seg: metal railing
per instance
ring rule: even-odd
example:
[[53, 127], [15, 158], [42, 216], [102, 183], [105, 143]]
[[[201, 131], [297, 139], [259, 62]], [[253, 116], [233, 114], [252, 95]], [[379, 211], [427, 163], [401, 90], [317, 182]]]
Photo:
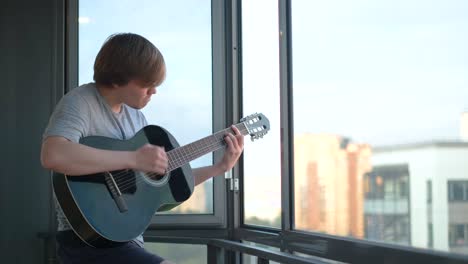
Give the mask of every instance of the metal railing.
[[283, 252], [275, 251], [256, 246], [248, 245], [243, 243], [220, 239], [214, 239], [207, 242], [208, 252], [208, 264], [221, 264], [225, 263], [225, 251], [239, 252], [244, 254], [248, 254], [257, 257], [257, 264], [267, 264], [273, 261], [280, 263], [295, 264], [323, 264], [327, 263], [315, 257], [306, 258], [298, 256]]

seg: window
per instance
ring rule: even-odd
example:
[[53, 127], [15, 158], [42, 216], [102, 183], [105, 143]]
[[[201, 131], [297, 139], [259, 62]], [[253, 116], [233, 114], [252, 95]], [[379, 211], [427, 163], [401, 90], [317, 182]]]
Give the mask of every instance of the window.
[[365, 238], [371, 240], [388, 242], [406, 245], [410, 245], [409, 219], [409, 215], [396, 215], [374, 214], [367, 214], [365, 222]]
[[[439, 250], [468, 254], [468, 247], [454, 246], [466, 240], [466, 227], [461, 228], [454, 225], [465, 225], [456, 203], [448, 204], [449, 197], [466, 197], [467, 187], [446, 187], [445, 183], [458, 179], [467, 179], [464, 164], [468, 154], [468, 145], [460, 142], [457, 134], [458, 116], [465, 103], [468, 65], [466, 61], [468, 40], [460, 32], [468, 31], [465, 4], [436, 0], [430, 4], [387, 1], [377, 3], [366, 1], [267, 1], [233, 0], [228, 7], [221, 1], [204, 2], [203, 6], [183, 2], [157, 3], [159, 9], [166, 5], [178, 7], [162, 11], [170, 17], [185, 18], [173, 23], [159, 21], [156, 33], [164, 25], [168, 32], [174, 32], [169, 40], [185, 39], [173, 47], [187, 43], [203, 46], [200, 50], [184, 53], [184, 58], [171, 59], [171, 51], [164, 51], [164, 40], [157, 35], [156, 43], [178, 71], [160, 88], [161, 95], [171, 95], [170, 83], [181, 89], [199, 87], [200, 101], [190, 106], [197, 118], [202, 124], [197, 137], [193, 134], [179, 140], [189, 141], [211, 133], [226, 122], [221, 115], [231, 112], [245, 115], [260, 111], [270, 119], [271, 129], [264, 138], [252, 143], [246, 138], [244, 158], [240, 168], [240, 191], [227, 192], [231, 199], [226, 207], [224, 196], [215, 196], [225, 188], [204, 188], [199, 209], [181, 210], [185, 213], [218, 214], [217, 205], [227, 208], [233, 217], [227, 229], [157, 230], [152, 233], [166, 238], [174, 234], [192, 239], [227, 236], [228, 231], [237, 240], [273, 247], [300, 255], [310, 254], [345, 262], [382, 263], [373, 259], [392, 255], [394, 263], [406, 257], [429, 259]], [[175, 119], [164, 118], [159, 113], [170, 113], [174, 102], [156, 101], [157, 121], [178, 133]], [[92, 17], [83, 15], [80, 30], [80, 47], [90, 45], [82, 39], [94, 24]], [[229, 75], [233, 73], [233, 98], [227, 97], [224, 75]], [[190, 215], [191, 221], [163, 222], [171, 224], [207, 223], [206, 218]], [[194, 75], [190, 75], [191, 61], [202, 60]], [[414, 253], [412, 247], [435, 249], [426, 254]], [[170, 82], [179, 74], [190, 79], [182, 82]], [[234, 24], [224, 24], [224, 19], [223, 15], [233, 16]], [[211, 157], [207, 157], [193, 166], [213, 163]], [[370, 244], [375, 251], [369, 252], [357, 249]], [[255, 257], [243, 255], [244, 262], [255, 262]], [[184, 29], [190, 29], [190, 39], [183, 37]], [[188, 105], [176, 103], [175, 109], [185, 109]], [[291, 48], [285, 56], [285, 38]], [[384, 246], [386, 243], [404, 245], [405, 247]], [[184, 217], [170, 213], [171, 220]], [[209, 23], [197, 23], [197, 18], [206, 19]], [[85, 53], [80, 53], [80, 60], [86, 61]], [[214, 185], [225, 181], [221, 179], [208, 184]], [[232, 45], [232, 51], [219, 48]], [[187, 96], [193, 96], [193, 90], [187, 89]], [[284, 75], [291, 77], [285, 86]], [[437, 257], [452, 257], [444, 252]], [[284, 105], [291, 108], [292, 112], [284, 111]], [[285, 57], [293, 63], [285, 66]], [[291, 28], [284, 28], [290, 18]], [[144, 4], [149, 10], [153, 1]], [[233, 102], [233, 108], [224, 107]], [[195, 81], [202, 75], [203, 81]]]
[[[448, 206], [445, 183], [454, 179], [468, 180], [467, 167], [461, 165], [468, 156], [468, 146], [462, 142], [459, 133], [460, 115], [466, 108], [467, 89], [468, 51], [464, 47], [468, 45], [468, 38], [458, 33], [468, 31], [467, 4], [457, 1], [383, 1], [321, 1], [291, 0], [292, 88], [294, 163], [294, 192], [295, 228], [299, 231], [308, 231], [425, 248], [432, 243], [435, 250], [448, 251]], [[449, 184], [449, 201], [467, 200], [465, 182]], [[425, 188], [428, 179], [432, 179], [432, 192]], [[434, 230], [429, 235], [427, 225], [430, 219]], [[434, 210], [428, 210], [427, 198], [431, 200]], [[453, 236], [462, 234], [454, 229]], [[468, 249], [458, 253], [468, 254]]]
[[428, 226], [428, 248], [432, 248], [433, 246], [433, 227], [432, 223], [429, 223]]
[[365, 179], [368, 183], [369, 188], [365, 192], [366, 199], [376, 199], [395, 200], [404, 199], [408, 200], [409, 194], [409, 187], [408, 182], [409, 178], [407, 165], [398, 165], [396, 166], [386, 166], [374, 167], [372, 171], [364, 175]]
[[[257, 264], [258, 262], [258, 258], [255, 256], [254, 256], [247, 254], [242, 254], [242, 264]], [[279, 249], [278, 248], [270, 247], [265, 246], [261, 244], [259, 244], [248, 242], [243, 242], [248, 245], [256, 246], [274, 251], [279, 251]], [[267, 263], [275, 264], [279, 264], [279, 263], [274, 261], [270, 261]]]
[[[220, 38], [223, 29], [213, 26], [221, 23], [222, 15], [212, 12], [212, 4], [209, 0], [190, 3], [183, 1], [139, 1], [137, 5], [134, 1], [100, 1], [80, 0], [78, 10], [79, 17], [78, 52], [78, 83], [83, 84], [92, 81], [94, 59], [100, 47], [109, 35], [121, 32], [130, 32], [139, 34], [145, 37], [158, 47], [164, 56], [167, 68], [166, 80], [157, 90], [158, 95], [142, 110], [150, 124], [157, 124], [168, 130], [178, 141], [181, 146], [187, 144], [225, 128], [225, 104], [217, 102], [212, 98], [219, 98], [225, 93], [224, 66], [219, 66], [225, 55]], [[218, 177], [196, 187], [190, 199], [169, 212], [158, 213], [158, 224], [171, 224], [178, 223], [170, 214], [201, 214], [198, 218], [206, 223], [221, 224], [224, 220], [223, 202], [225, 195], [223, 191], [224, 185], [224, 177]], [[206, 155], [191, 162], [192, 167], [211, 165], [219, 154], [215, 153]], [[195, 224], [201, 221], [193, 221], [184, 220], [180, 223]], [[219, 89], [212, 89], [215, 85]]]
[[451, 224], [449, 228], [449, 236], [450, 246], [454, 247], [459, 246], [464, 246], [468, 245], [468, 224]]
[[427, 191], [426, 189], [427, 197], [427, 203], [430, 204], [432, 203], [432, 181], [430, 180], [429, 179], [426, 183], [426, 187]]
[[145, 249], [149, 251], [175, 263], [192, 264], [207, 263], [207, 251], [206, 246], [202, 245], [178, 244], [174, 244], [146, 242], [145, 245]]
[[449, 201], [453, 202], [460, 201], [468, 201], [468, 181], [449, 181], [448, 184], [448, 193]]
[[[248, 114], [261, 111], [269, 119], [271, 127], [267, 135], [261, 140], [251, 143], [246, 140], [244, 155], [244, 220], [246, 224], [274, 227], [281, 227], [281, 180], [280, 151], [281, 151], [279, 130], [279, 111], [278, 107], [279, 101], [278, 30], [278, 2], [267, 0], [256, 1], [244, 0], [242, 6], [242, 45], [243, 54], [242, 59], [243, 113]], [[262, 9], [262, 19], [258, 19], [258, 9]]]

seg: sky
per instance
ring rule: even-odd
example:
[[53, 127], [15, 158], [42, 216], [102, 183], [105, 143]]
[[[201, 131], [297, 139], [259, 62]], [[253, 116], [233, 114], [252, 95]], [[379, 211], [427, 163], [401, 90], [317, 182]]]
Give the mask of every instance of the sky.
[[[459, 116], [468, 106], [468, 36], [468, 1], [328, 1], [292, 0], [292, 48], [294, 133], [334, 134], [350, 138], [355, 142], [376, 146], [406, 144], [424, 141], [443, 140], [459, 140]], [[271, 220], [275, 212], [264, 208], [280, 208], [281, 200], [280, 190], [281, 156], [279, 113], [279, 88], [278, 63], [278, 9], [275, 1], [248, 1], [243, 2], [243, 73], [244, 113], [260, 108], [270, 118], [272, 130], [262, 142], [247, 146], [245, 155], [247, 213], [267, 215]], [[263, 201], [255, 198], [259, 193], [263, 197], [269, 197]]]
[[[384, 0], [380, 1], [362, 0], [349, 1], [345, 0], [292, 0], [292, 39], [294, 132], [298, 134], [309, 133], [325, 133], [349, 137], [355, 142], [375, 146], [404, 144], [437, 140], [458, 140], [460, 115], [468, 106], [468, 0]], [[211, 124], [212, 117], [211, 2], [206, 0], [146, 1], [124, 0], [81, 0], [79, 12], [85, 23], [80, 23], [79, 40], [79, 84], [92, 81], [92, 66], [97, 52], [104, 41], [110, 34], [118, 32], [133, 32], [145, 36], [161, 50], [167, 63], [167, 79], [151, 102], [143, 111], [149, 121], [167, 128], [183, 145], [212, 133]], [[261, 112], [270, 119], [271, 129], [268, 135], [257, 142], [246, 141], [245, 161], [246, 175], [255, 175], [255, 179], [245, 179], [253, 192], [269, 198], [262, 201], [251, 199], [247, 213], [273, 207], [268, 218], [272, 218], [280, 207], [280, 129], [279, 116], [278, 11], [277, 2], [272, 0], [243, 0], [243, 7], [243, 110], [245, 114]], [[192, 166], [208, 165], [212, 160], [209, 155], [194, 162]]]
[[294, 89], [295, 129], [295, 133], [334, 133], [349, 137], [360, 143], [368, 143], [374, 146], [410, 143], [433, 140], [458, 140], [460, 113], [468, 108], [468, 49], [468, 16], [468, 1], [422, 1], [418, 0], [406, 1], [345, 1], [335, 0], [331, 1], [292, 1], [292, 16]]
[[[171, 132], [181, 144], [186, 144], [213, 133], [211, 122], [212, 118], [211, 45], [211, 5], [209, 1], [156, 1], [152, 0], [140, 1], [122, 0], [117, 1], [103, 0], [96, 1], [82, 0], [79, 6], [79, 16], [88, 18], [86, 23], [80, 23], [79, 34], [79, 84], [92, 82], [93, 65], [96, 54], [107, 37], [113, 33], [128, 32], [140, 34], [152, 42], [162, 53], [165, 58], [167, 69], [166, 81], [159, 87], [156, 95], [143, 111], [149, 123], [162, 126]], [[211, 157], [207, 156], [194, 162], [198, 166], [211, 163]]]
[[[463, 0], [359, 1], [316, 1], [302, 0], [292, 2], [293, 66], [293, 88], [295, 129], [296, 133], [334, 133], [350, 137], [357, 141], [374, 145], [383, 145], [435, 139], [457, 139], [460, 113], [468, 108], [468, 49], [468, 34], [464, 34], [468, 28], [468, 2]], [[152, 121], [175, 125], [174, 117], [167, 113], [166, 104], [188, 113], [207, 127], [210, 121], [206, 114], [211, 108], [207, 98], [211, 96], [211, 52], [210, 1], [117, 1], [102, 0], [98, 1], [82, 0], [80, 4], [80, 16], [89, 18], [87, 23], [80, 24], [80, 83], [91, 80], [94, 57], [107, 36], [116, 32], [137, 32], [148, 38], [164, 53], [168, 66], [168, 78], [159, 91], [166, 101], [179, 101], [175, 105], [154, 101], [146, 112]], [[253, 40], [244, 45], [244, 84], [257, 82], [270, 87], [269, 92], [278, 93], [277, 42], [267, 33], [277, 29], [277, 19], [271, 13], [277, 12], [276, 1], [263, 0], [259, 1], [243, 1], [245, 19], [244, 40], [253, 35]], [[264, 93], [264, 88], [251, 88]], [[269, 42], [261, 41], [264, 36]]]

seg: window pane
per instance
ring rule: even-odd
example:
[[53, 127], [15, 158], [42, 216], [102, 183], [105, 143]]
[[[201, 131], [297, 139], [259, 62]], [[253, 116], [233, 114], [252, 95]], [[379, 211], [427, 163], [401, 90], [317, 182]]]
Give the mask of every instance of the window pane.
[[463, 182], [455, 181], [453, 182], [449, 182], [449, 187], [450, 185], [449, 192], [450, 192], [449, 194], [450, 200], [455, 201], [463, 201], [464, 199], [464, 186]]
[[[245, 254], [242, 254], [242, 264], [257, 264], [258, 262], [258, 257], [256, 256], [251, 255], [247, 254], [243, 253]], [[280, 249], [278, 248], [268, 246], [256, 243], [245, 241], [242, 242], [244, 243], [251, 246], [261, 247], [261, 248], [269, 250], [276, 251], [280, 252]], [[269, 261], [270, 264], [280, 264], [280, 263], [273, 261]]]
[[[184, 145], [213, 133], [212, 128], [212, 83], [211, 36], [211, 1], [207, 0], [194, 2], [181, 0], [169, 1], [137, 0], [139, 1], [121, 0], [116, 1], [106, 0], [101, 1], [79, 0], [79, 84], [92, 82], [94, 59], [102, 44], [109, 35], [121, 32], [130, 32], [140, 34], [152, 42], [163, 54], [167, 68], [167, 74], [165, 82], [158, 88], [157, 94], [143, 110], [149, 124], [156, 124], [165, 128], [177, 139], [180, 145]], [[196, 188], [194, 193], [188, 201], [171, 211], [182, 213], [213, 213], [213, 194], [212, 181], [210, 180]], [[192, 162], [192, 167], [204, 166], [212, 164], [212, 155], [207, 155]]]
[[436, 250], [468, 254], [468, 247], [462, 242], [465, 233], [452, 226], [458, 224], [465, 225], [468, 221], [466, 202], [450, 203], [448, 199], [464, 199], [464, 187], [447, 186], [450, 180], [468, 180], [468, 113], [464, 113], [468, 96], [468, 36], [468, 2], [452, 0], [408, 1], [322, 1], [292, 0], [292, 26], [294, 135], [295, 227], [298, 229], [425, 248], [429, 245]]
[[426, 187], [427, 189], [426, 188], [427, 198], [427, 203], [430, 204], [432, 203], [432, 182], [433, 181], [429, 180], [425, 183], [427, 183]]
[[175, 263], [184, 264], [192, 264], [207, 263], [207, 249], [205, 245], [174, 244], [158, 243], [151, 243], [145, 242], [145, 249], [164, 258], [165, 259]]
[[[245, 254], [242, 254], [242, 263], [245, 264], [257, 264], [258, 262], [258, 257], [256, 256], [251, 255], [247, 254], [243, 253]], [[270, 261], [267, 263], [274, 264], [282, 264], [274, 261]]]
[[323, 258], [322, 258], [315, 256], [306, 254], [298, 252], [294, 252], [294, 256], [295, 255], [302, 257], [309, 258], [313, 261], [318, 259], [319, 260], [324, 263], [335, 264], [344, 264], [344, 262], [336, 261]]
[[279, 116], [279, 61], [278, 26], [278, 1], [265, 0], [257, 1], [243, 0], [242, 5], [242, 45], [243, 55], [242, 59], [243, 69], [242, 75], [243, 81], [243, 113], [247, 115], [257, 112], [261, 112], [270, 120], [271, 130], [263, 139], [253, 142], [246, 140], [244, 155], [244, 201], [245, 223], [250, 224], [274, 227], [280, 227], [281, 197], [280, 135]]

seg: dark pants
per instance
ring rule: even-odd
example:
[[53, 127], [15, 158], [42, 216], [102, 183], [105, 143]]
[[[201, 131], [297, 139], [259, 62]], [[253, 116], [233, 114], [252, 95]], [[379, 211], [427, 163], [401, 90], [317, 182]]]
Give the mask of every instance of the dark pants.
[[162, 258], [147, 251], [143, 248], [139, 246], [136, 242], [132, 241], [113, 247], [105, 248], [94, 248], [89, 246], [83, 242], [75, 235], [73, 231], [62, 231], [57, 233], [57, 251], [61, 264], [79, 264], [83, 263], [92, 264], [102, 264], [111, 263], [116, 264], [139, 263], [160, 264], [163, 260]]

